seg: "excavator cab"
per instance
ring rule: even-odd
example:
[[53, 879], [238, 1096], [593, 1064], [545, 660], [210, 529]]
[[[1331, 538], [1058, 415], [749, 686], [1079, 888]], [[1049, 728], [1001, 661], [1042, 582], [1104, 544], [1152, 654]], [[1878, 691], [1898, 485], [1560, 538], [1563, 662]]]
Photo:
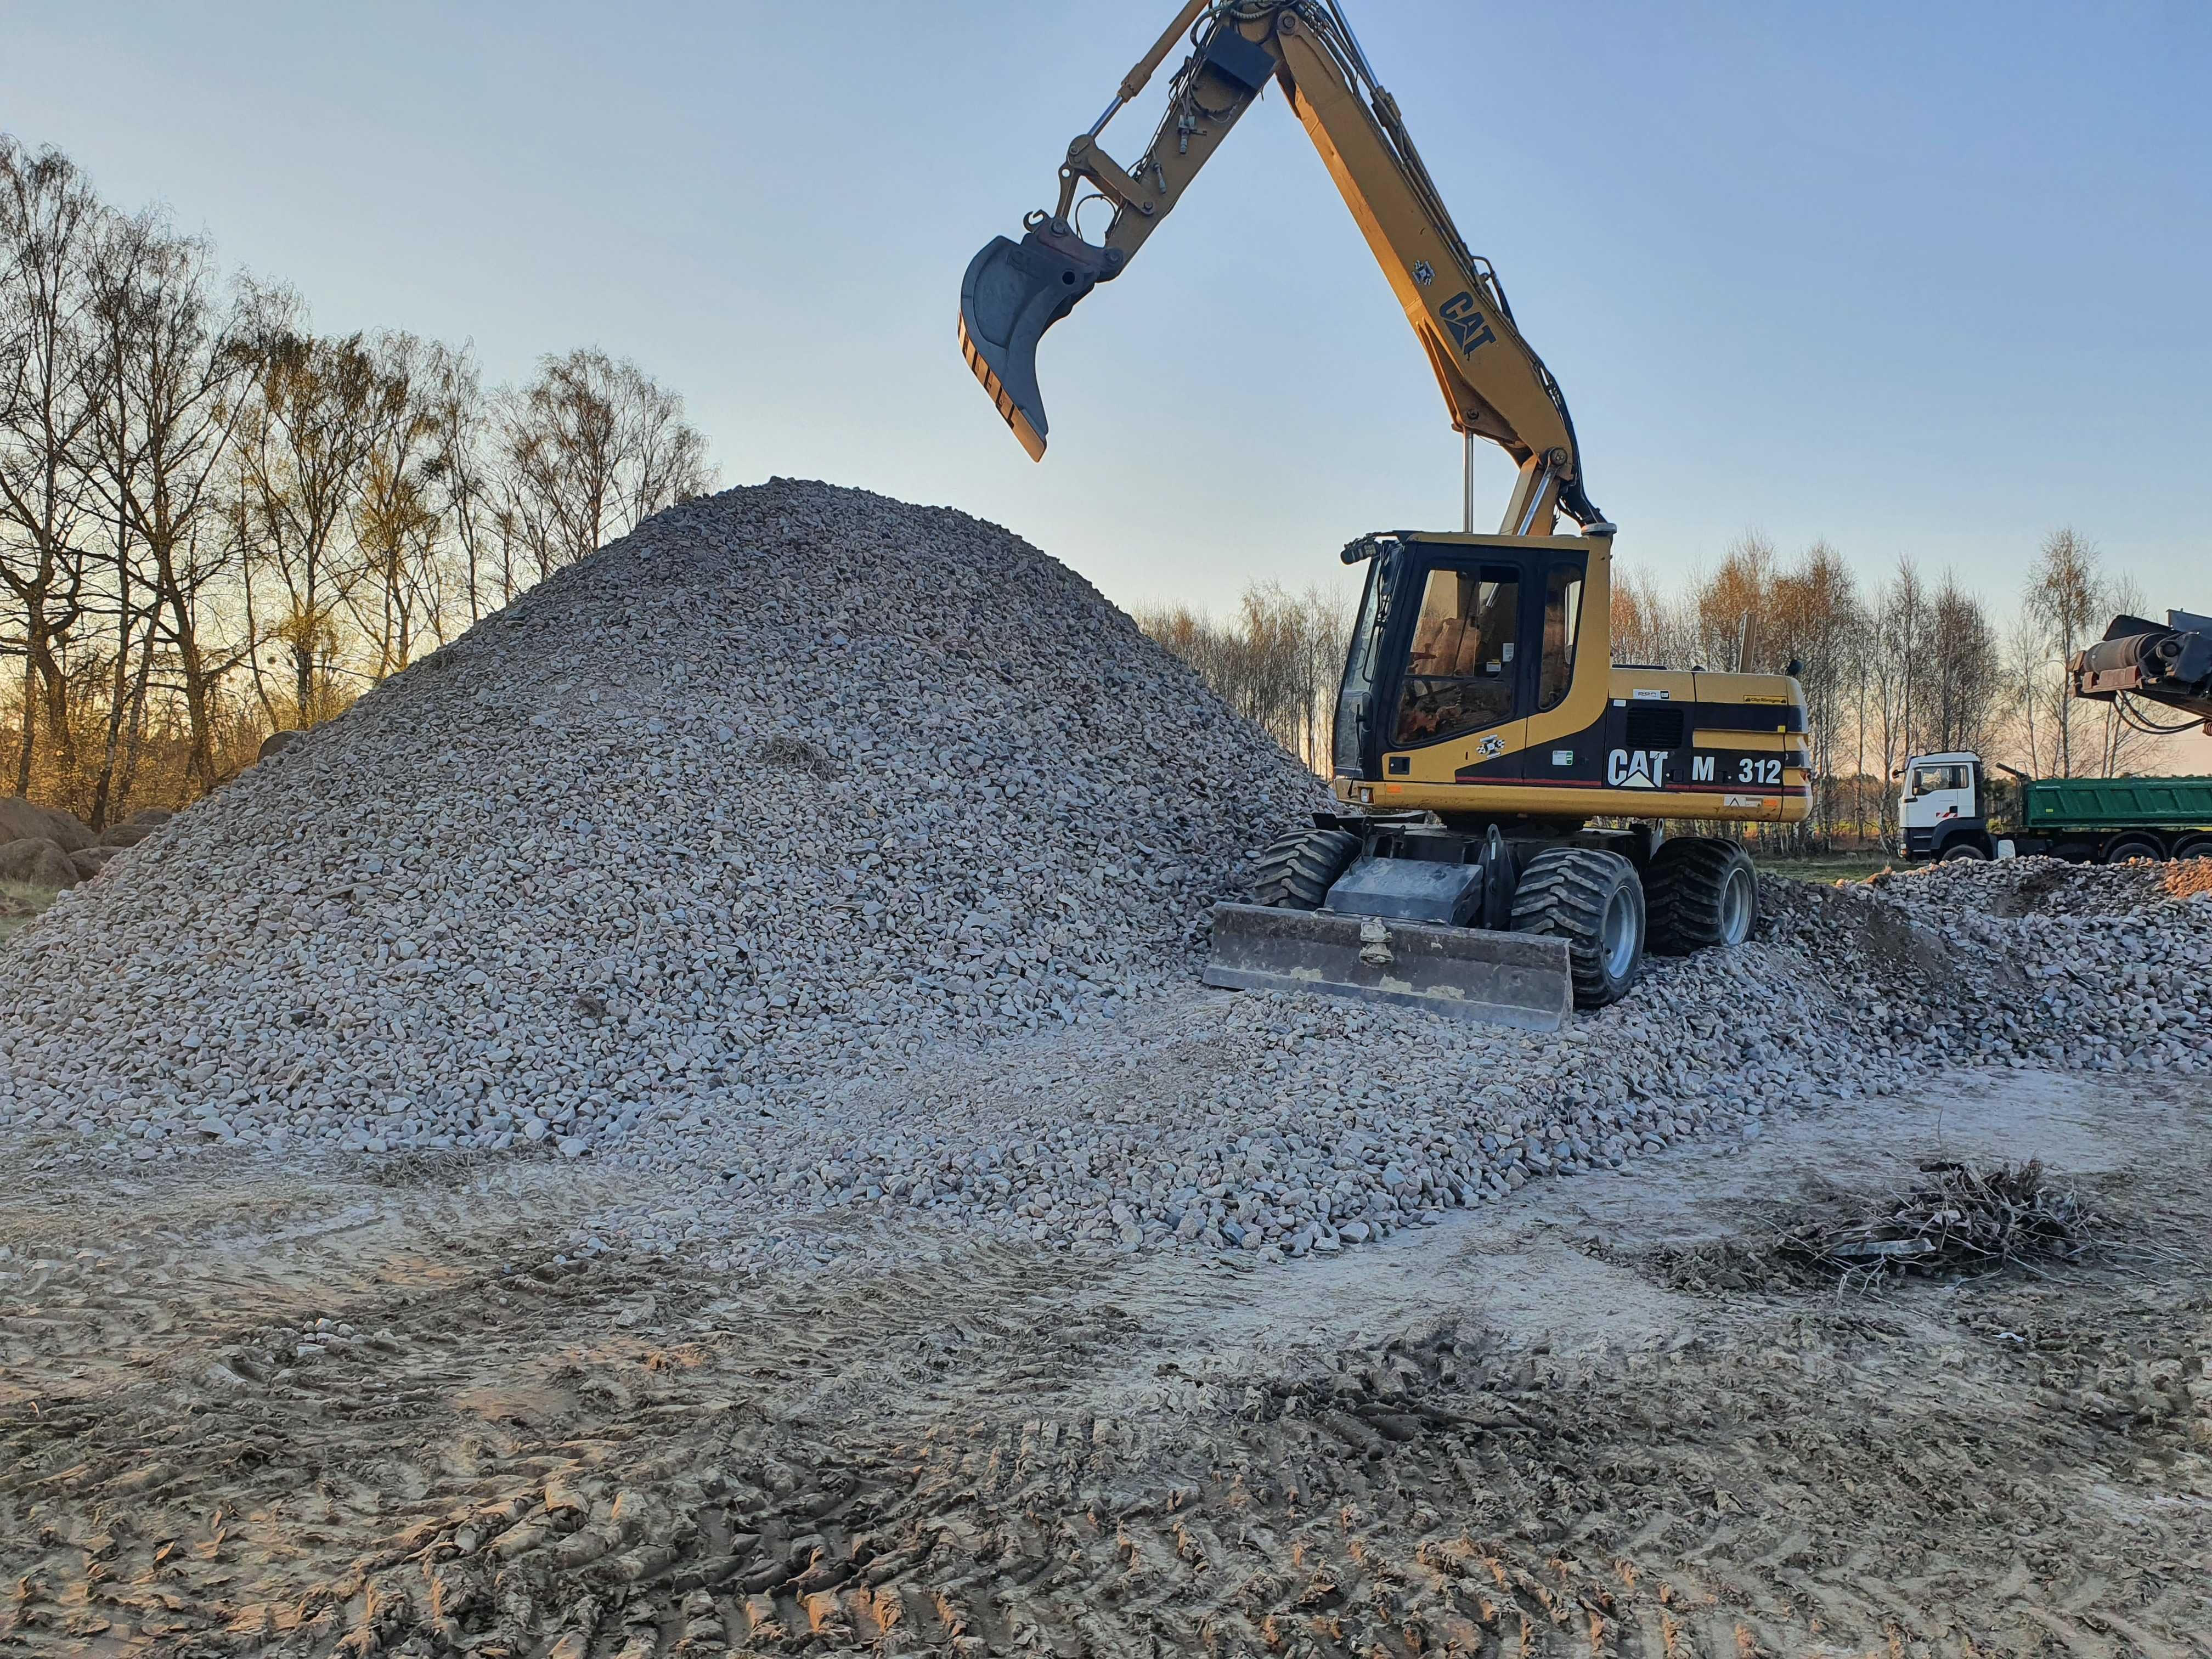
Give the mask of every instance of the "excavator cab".
[[1429, 536], [1401, 532], [1353, 545], [1372, 562], [1340, 688], [1334, 773], [1368, 787], [1410, 773], [1409, 750], [1468, 738], [1521, 750], [1527, 721], [1561, 706], [1572, 685], [1589, 559], [1586, 551], [1559, 540]]

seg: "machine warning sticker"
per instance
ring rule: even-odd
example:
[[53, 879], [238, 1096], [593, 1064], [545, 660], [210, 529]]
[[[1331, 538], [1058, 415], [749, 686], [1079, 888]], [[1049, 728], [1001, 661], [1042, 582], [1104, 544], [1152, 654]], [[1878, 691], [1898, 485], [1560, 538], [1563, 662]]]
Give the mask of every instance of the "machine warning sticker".
[[1723, 805], [1728, 808], [1756, 809], [1764, 804], [1760, 797], [1729, 794], [1723, 796]]

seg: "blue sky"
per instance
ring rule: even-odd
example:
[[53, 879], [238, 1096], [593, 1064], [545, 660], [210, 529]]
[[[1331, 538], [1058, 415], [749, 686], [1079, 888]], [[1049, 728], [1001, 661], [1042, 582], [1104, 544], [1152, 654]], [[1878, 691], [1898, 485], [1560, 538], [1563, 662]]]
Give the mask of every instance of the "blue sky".
[[[295, 283], [328, 330], [389, 325], [476, 344], [493, 379], [522, 375], [539, 351], [596, 343], [681, 389], [730, 482], [813, 476], [956, 506], [1018, 528], [1124, 603], [1174, 596], [1221, 605], [1252, 579], [1329, 580], [1342, 541], [1376, 526], [1457, 527], [1459, 451], [1419, 349], [1297, 123], [1271, 94], [1129, 271], [1051, 334], [1042, 356], [1054, 450], [1032, 465], [969, 380], [953, 341], [958, 280], [969, 255], [1050, 196], [1057, 158], [1174, 9], [1030, 0], [942, 3], [443, 6], [9, 4], [0, 13], [0, 128], [70, 151], [116, 201], [163, 200], [237, 264]], [[2212, 6], [1584, 4], [1520, 9], [1421, 0], [1346, 0], [1471, 246], [1492, 257], [1577, 415], [1594, 497], [1620, 525], [1625, 560], [1683, 577], [1752, 527], [1790, 550], [1826, 536], [1869, 576], [1910, 554], [2006, 609], [2039, 538], [2063, 523], [2088, 533], [2156, 604], [2212, 608], [2203, 499], [2211, 451]], [[1108, 131], [1125, 160], [1143, 145], [1158, 88]], [[1495, 515], [1508, 476], [1501, 460], [1481, 475], [1485, 515]]]

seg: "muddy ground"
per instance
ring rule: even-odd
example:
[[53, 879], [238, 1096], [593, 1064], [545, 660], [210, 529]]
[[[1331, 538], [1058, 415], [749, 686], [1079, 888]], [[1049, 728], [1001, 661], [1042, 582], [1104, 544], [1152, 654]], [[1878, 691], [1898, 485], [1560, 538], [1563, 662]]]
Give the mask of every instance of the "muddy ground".
[[[0, 1653], [602, 1655], [721, 1650], [1079, 1654], [2205, 1655], [2212, 1643], [2212, 1089], [2027, 1074], [1941, 1081], [1911, 1101], [1867, 1102], [1640, 1164], [1634, 1178], [1566, 1178], [1336, 1260], [1194, 1273], [1187, 1260], [1073, 1258], [905, 1231], [885, 1258], [766, 1283], [679, 1261], [557, 1262], [548, 1247], [612, 1176], [561, 1163], [362, 1164], [280, 1185], [251, 1165], [12, 1189], [0, 1203]], [[1897, 1187], [1936, 1152], [2045, 1158], [2108, 1216], [2112, 1245], [2087, 1264], [1870, 1294], [1753, 1272], [1717, 1243], [1758, 1244], [1813, 1171], [1851, 1190]]]

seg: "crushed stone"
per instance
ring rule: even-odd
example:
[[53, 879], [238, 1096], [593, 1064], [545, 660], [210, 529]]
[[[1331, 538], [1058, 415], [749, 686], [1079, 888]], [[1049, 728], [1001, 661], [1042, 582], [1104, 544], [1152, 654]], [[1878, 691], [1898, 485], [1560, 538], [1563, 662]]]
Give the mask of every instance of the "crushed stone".
[[939, 1224], [1076, 1249], [1175, 1249], [1264, 1261], [1335, 1252], [1504, 1195], [1537, 1176], [1617, 1173], [1680, 1143], [1741, 1144], [1766, 1120], [1959, 1069], [2027, 1066], [2197, 1073], [2212, 1061], [2212, 890], [2183, 866], [1946, 865], [1828, 889], [1764, 878], [1762, 927], [1743, 949], [1654, 963], [1630, 998], [1546, 1038], [1322, 998], [1208, 992], [1195, 982], [1208, 905], [1242, 894], [1260, 847], [1327, 797], [1319, 784], [1072, 572], [995, 526], [857, 491], [781, 480], [684, 504], [556, 578], [149, 839], [0, 950], [0, 988], [18, 1012], [0, 1038], [0, 1137], [27, 1162], [375, 1156], [587, 1158], [637, 1170], [651, 1195], [580, 1215], [564, 1248], [754, 1256], [818, 1254]]

